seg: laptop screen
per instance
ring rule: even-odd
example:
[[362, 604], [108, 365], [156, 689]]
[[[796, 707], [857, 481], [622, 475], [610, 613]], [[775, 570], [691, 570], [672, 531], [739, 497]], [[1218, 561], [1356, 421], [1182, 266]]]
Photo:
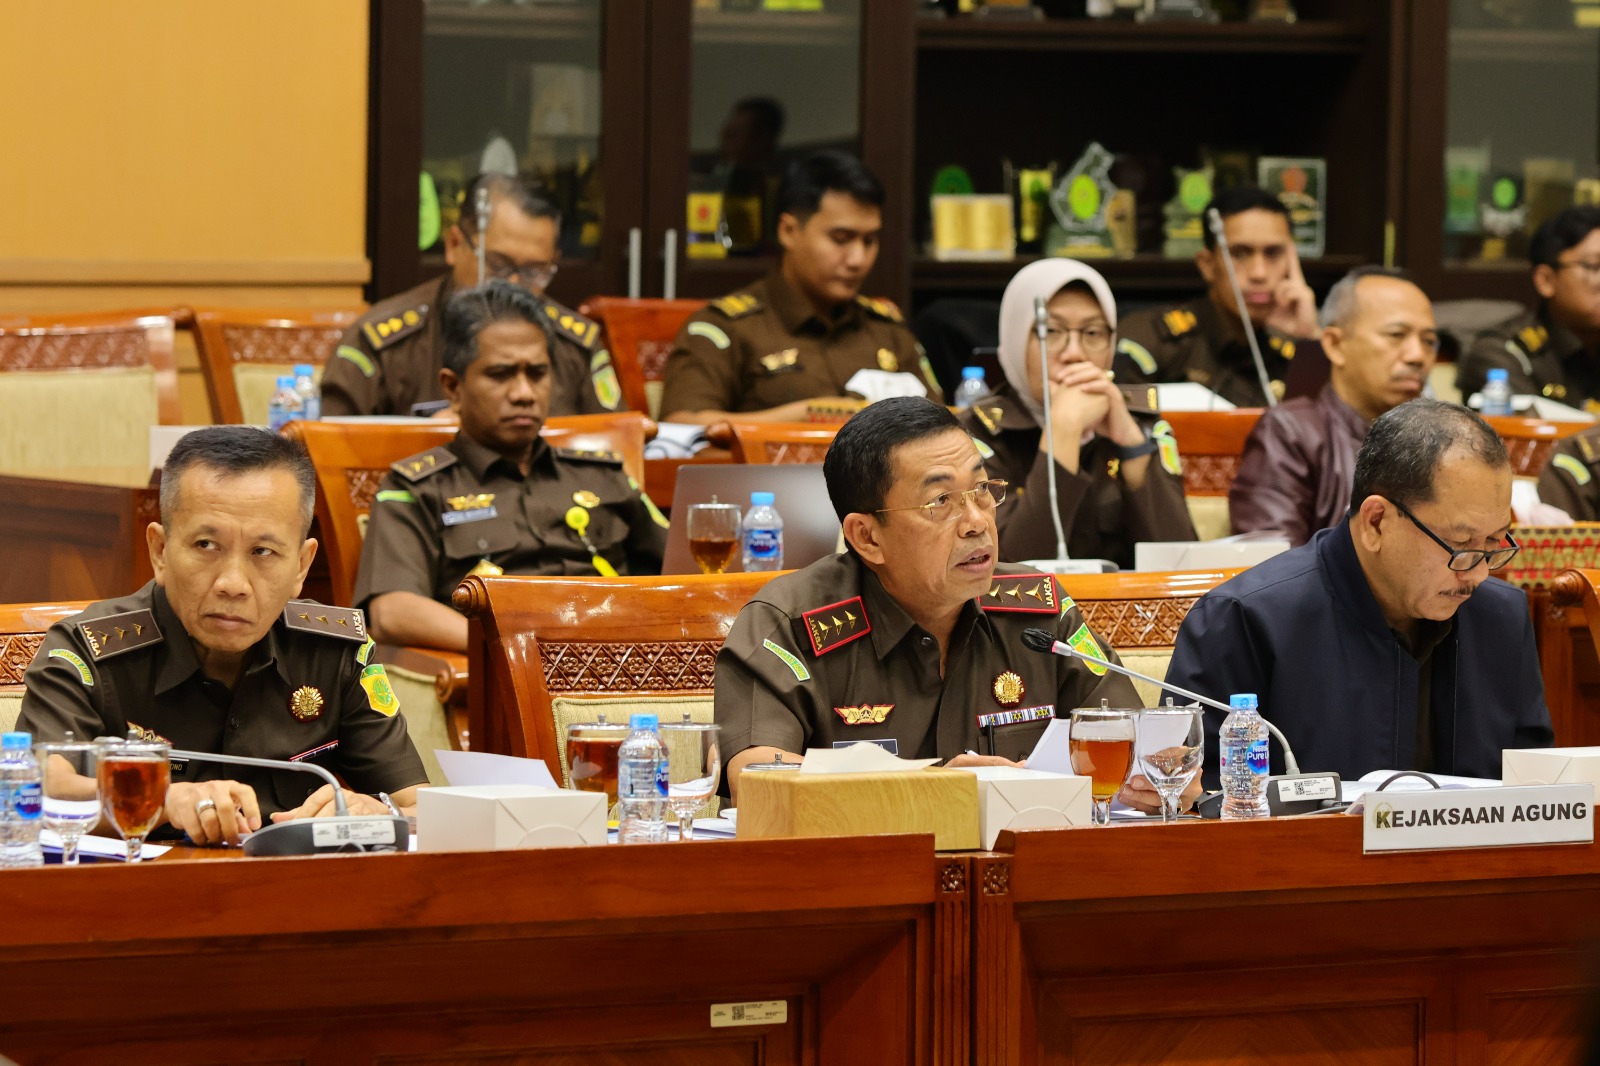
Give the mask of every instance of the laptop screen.
[[[721, 502], [738, 504], [742, 514], [749, 512], [751, 492], [768, 491], [775, 493], [774, 506], [784, 523], [784, 569], [798, 569], [842, 549], [839, 523], [828, 496], [820, 464], [746, 464], [706, 463], [680, 466], [673, 497], [672, 514], [662, 574], [695, 574], [701, 572], [688, 548], [687, 509], [697, 503]], [[737, 553], [727, 572], [739, 572], [742, 568]]]

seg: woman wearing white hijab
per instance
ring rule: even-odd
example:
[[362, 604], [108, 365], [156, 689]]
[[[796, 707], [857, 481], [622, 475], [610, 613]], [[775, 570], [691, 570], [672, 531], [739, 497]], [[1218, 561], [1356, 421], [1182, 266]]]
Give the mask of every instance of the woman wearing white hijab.
[[[1168, 424], [1152, 413], [1131, 411], [1109, 372], [1115, 343], [1116, 304], [1104, 277], [1083, 262], [1067, 259], [1045, 259], [1022, 268], [1006, 288], [1001, 305], [999, 358], [1007, 383], [960, 416], [985, 458], [988, 475], [1010, 481], [1015, 499], [997, 511], [1001, 558], [1007, 561], [1055, 556], [1055, 536], [1049, 508], [1049, 464], [1041, 425], [1047, 365], [1058, 503], [1070, 557], [1103, 558], [1131, 568], [1135, 542], [1196, 539], [1185, 501], [1176, 444]], [[1046, 300], [1048, 360], [1042, 360], [1034, 327], [1035, 298]]]

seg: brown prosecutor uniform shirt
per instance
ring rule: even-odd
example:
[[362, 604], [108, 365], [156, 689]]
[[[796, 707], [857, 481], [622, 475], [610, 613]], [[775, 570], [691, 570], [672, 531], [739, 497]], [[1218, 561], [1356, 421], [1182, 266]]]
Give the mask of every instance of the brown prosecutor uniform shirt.
[[[25, 676], [26, 687], [18, 728], [32, 731], [37, 740], [60, 740], [68, 729], [80, 740], [126, 736], [129, 729], [186, 750], [318, 763], [361, 792], [397, 791], [427, 780], [382, 665], [369, 662], [373, 647], [360, 612], [294, 599], [249, 656], [234, 690], [203, 675], [191, 641], [159, 585], [152, 581], [131, 596], [91, 604], [82, 613], [52, 625]], [[173, 760], [173, 783], [231, 779], [253, 787], [264, 815], [297, 807], [323, 783], [312, 774]]]
[[[1133, 412], [1157, 448], [1140, 489], [1131, 491], [1120, 476], [1122, 462], [1115, 444], [1097, 435], [1080, 448], [1079, 471], [1075, 475], [1056, 463], [1054, 471], [1059, 509], [1069, 555], [1074, 558], [1105, 558], [1128, 570], [1134, 565], [1134, 545], [1141, 541], [1191, 541], [1197, 538], [1185, 501], [1177, 443], [1167, 422], [1151, 412]], [[1008, 383], [958, 416], [984, 457], [987, 474], [1010, 482], [1009, 498], [996, 512], [1001, 558], [1008, 560], [1054, 558], [1056, 548], [1049, 494], [1051, 465], [1039, 446], [1042, 430]]]
[[[1207, 296], [1177, 306], [1134, 312], [1118, 322], [1118, 344], [1113, 368], [1119, 382], [1165, 383], [1195, 381], [1240, 407], [1262, 407], [1267, 405], [1247, 342], [1235, 336], [1229, 323]], [[1285, 382], [1299, 342], [1274, 330], [1259, 331], [1258, 342], [1272, 388], [1279, 399], [1284, 396]]]
[[[346, 331], [324, 369], [321, 386], [323, 416], [410, 415], [412, 404], [445, 399], [438, 377], [442, 361], [442, 311], [453, 292], [451, 274], [445, 274], [378, 304]], [[544, 309], [553, 333], [549, 354], [552, 365], [551, 416], [590, 414], [626, 408], [600, 325], [544, 297], [536, 297]]]
[[529, 575], [593, 575], [598, 573], [591, 550], [574, 526], [582, 525], [592, 547], [620, 574], [659, 574], [665, 543], [666, 518], [647, 499], [614, 454], [552, 448], [539, 441], [526, 478], [514, 463], [460, 432], [451, 443], [394, 463], [374, 500], [353, 599], [364, 607], [374, 595], [403, 590], [450, 604], [454, 588], [470, 573]]
[[759, 411], [800, 400], [845, 394], [845, 385], [859, 369], [912, 373], [926, 385], [933, 400], [943, 397], [928, 360], [895, 306], [887, 301], [861, 297], [839, 308], [828, 321], [817, 315], [811, 304], [775, 271], [753, 285], [713, 302], [690, 318], [678, 336], [666, 363], [661, 410], [663, 418], [680, 411], [720, 410], [731, 412]]
[[1600, 415], [1600, 359], [1590, 355], [1576, 335], [1550, 317], [1542, 303], [1479, 335], [1461, 359], [1456, 380], [1464, 398], [1482, 389], [1491, 368], [1506, 368], [1513, 393], [1520, 395], [1538, 395]]
[[1102, 667], [1026, 649], [1020, 635], [1028, 627], [1040, 627], [1088, 653], [1117, 662], [1115, 652], [1093, 635], [1071, 598], [1062, 593], [1054, 578], [1024, 567], [1000, 564], [989, 593], [965, 606], [952, 633], [944, 677], [940, 676], [938, 644], [886, 592], [878, 578], [852, 555], [844, 552], [770, 581], [740, 613], [716, 661], [715, 718], [722, 728], [725, 760], [752, 746], [770, 745], [795, 752], [873, 740], [906, 758], [950, 758], [969, 749], [1014, 760], [1027, 757], [1051, 718], [1106, 699], [1116, 708], [1142, 705], [1130, 681]]
[[1600, 426], [1557, 441], [1538, 480], [1538, 491], [1541, 501], [1564, 510], [1576, 521], [1600, 521]]

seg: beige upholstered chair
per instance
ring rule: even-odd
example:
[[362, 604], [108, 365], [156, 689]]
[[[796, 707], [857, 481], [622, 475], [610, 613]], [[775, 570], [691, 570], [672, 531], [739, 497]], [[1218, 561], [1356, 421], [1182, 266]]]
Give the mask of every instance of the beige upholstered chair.
[[321, 368], [332, 355], [344, 330], [363, 313], [361, 309], [321, 310], [303, 308], [287, 310], [204, 309], [195, 313], [196, 343], [214, 420], [222, 424], [266, 425], [271, 398], [279, 376], [291, 373], [295, 365], [311, 363], [320, 382]]
[[80, 613], [87, 602], [39, 604], [0, 604], [0, 732], [13, 730], [21, 707], [25, 671], [41, 645], [45, 632], [56, 622]]

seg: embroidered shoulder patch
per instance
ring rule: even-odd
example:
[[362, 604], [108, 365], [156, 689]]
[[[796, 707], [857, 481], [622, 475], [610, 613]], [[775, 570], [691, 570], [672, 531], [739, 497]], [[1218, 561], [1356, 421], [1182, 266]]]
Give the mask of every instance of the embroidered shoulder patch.
[[364, 377], [370, 378], [375, 375], [375, 367], [371, 359], [357, 348], [347, 345], [341, 345], [336, 348], [335, 357], [347, 360], [353, 364], [360, 370]]
[[697, 336], [707, 340], [720, 350], [728, 350], [731, 345], [731, 340], [725, 332], [712, 323], [703, 321], [693, 321], [688, 324], [686, 332], [688, 336]]
[[377, 351], [392, 343], [421, 329], [426, 321], [429, 308], [427, 304], [422, 304], [395, 315], [362, 322], [361, 331], [373, 349]]
[[387, 717], [391, 717], [400, 710], [399, 700], [388, 680], [384, 666], [380, 664], [372, 664], [364, 668], [360, 676], [360, 684], [367, 693], [371, 709]]
[[761, 310], [762, 304], [758, 298], [750, 294], [734, 294], [710, 302], [708, 306], [718, 311], [730, 319], [735, 319], [747, 316]]
[[1058, 609], [1059, 592], [1053, 575], [1035, 573], [1031, 574], [997, 575], [992, 579], [991, 589], [979, 599], [979, 606], [986, 611], [1047, 614], [1056, 613]]
[[622, 398], [620, 383], [608, 349], [601, 349], [593, 354], [590, 361], [591, 380], [598, 402], [608, 410], [616, 410]]
[[1197, 317], [1193, 312], [1183, 308], [1175, 308], [1168, 311], [1161, 316], [1161, 320], [1169, 337], [1175, 339], [1192, 331], [1197, 325]]
[[368, 641], [363, 612], [358, 609], [327, 606], [310, 601], [290, 601], [285, 608], [282, 618], [286, 626], [293, 630], [320, 634], [364, 642]]
[[1564, 454], [1557, 454], [1550, 459], [1553, 466], [1565, 472], [1579, 486], [1586, 485], [1592, 480], [1592, 476], [1587, 466], [1575, 457]]
[[391, 464], [391, 469], [405, 479], [412, 482], [417, 482], [453, 465], [459, 461], [453, 452], [443, 446], [439, 446], [422, 453], [405, 458]]
[[815, 656], [820, 656], [866, 635], [871, 629], [861, 597], [856, 597], [806, 612], [801, 616]]
[[980, 455], [986, 461], [993, 459], [995, 455], [994, 450], [984, 441], [976, 437], [971, 437], [972, 441]]
[[1146, 347], [1130, 339], [1125, 338], [1119, 341], [1117, 348], [1118, 352], [1125, 355], [1132, 360], [1141, 373], [1148, 375], [1155, 375], [1158, 368], [1155, 360]]
[[415, 497], [411, 492], [403, 490], [380, 490], [375, 497], [375, 502], [416, 503]]
[[356, 657], [358, 664], [366, 666], [375, 645], [374, 641], [370, 638], [357, 650]]
[[[1083, 622], [1065, 643], [1081, 653], [1103, 659], [1106, 657], [1087, 624]], [[1108, 668], [1097, 663], [1083, 662], [1092, 673], [1098, 676], [1104, 675]]]
[[100, 661], [135, 649], [160, 643], [164, 638], [157, 626], [152, 612], [145, 609], [78, 622], [78, 628], [88, 645], [93, 660]]
[[1182, 476], [1182, 466], [1179, 448], [1172, 427], [1167, 420], [1161, 419], [1154, 424], [1151, 431], [1152, 438], [1157, 445], [1162, 467], [1173, 476]]
[[811, 676], [802, 661], [791, 652], [769, 639], [764, 639], [763, 647], [777, 657], [790, 669], [797, 681], [802, 682], [810, 680]]
[[92, 673], [82, 658], [70, 650], [62, 648], [53, 648], [48, 653], [48, 657], [61, 659], [76, 669], [84, 686], [92, 688], [95, 684]]

